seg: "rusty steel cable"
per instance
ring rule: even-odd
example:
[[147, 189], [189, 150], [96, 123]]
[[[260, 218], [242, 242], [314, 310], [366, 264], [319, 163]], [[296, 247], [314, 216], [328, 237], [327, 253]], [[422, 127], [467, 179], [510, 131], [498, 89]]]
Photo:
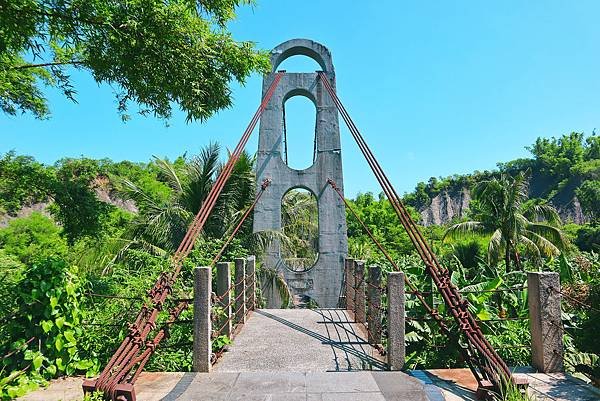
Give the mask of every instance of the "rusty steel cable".
[[263, 194], [271, 183], [271, 180], [267, 178], [263, 182], [260, 189], [253, 202], [240, 219], [238, 223], [220, 250], [211, 262], [210, 267], [214, 266], [219, 260], [225, 251], [228, 246], [242, 226], [246, 219], [249, 215], [254, 209], [256, 205], [261, 198]]
[[[146, 342], [146, 338], [156, 327], [156, 320], [166, 299], [172, 292], [172, 287], [181, 270], [184, 260], [192, 249], [220, 195], [255, 127], [285, 72], [280, 70], [275, 76], [252, 119], [234, 150], [212, 186], [207, 197], [204, 201], [172, 258], [173, 271], [169, 274], [165, 272], [161, 273], [153, 286], [148, 293], [151, 303], [145, 302], [134, 322], [130, 325], [128, 334], [95, 381], [85, 380], [83, 386], [84, 392], [102, 391], [113, 400], [121, 399], [125, 400], [134, 397], [133, 385], [158, 344], [167, 334], [168, 328], [189, 305], [189, 301], [183, 301], [171, 310], [166, 326], [159, 330], [153, 340]], [[136, 367], [135, 373], [131, 374], [133, 367]]]
[[[471, 353], [467, 361], [481, 388], [487, 388], [490, 384], [497, 390], [501, 385], [502, 377], [512, 378], [511, 372], [506, 364], [487, 340], [468, 309], [468, 304], [460, 295], [457, 288], [452, 284], [448, 270], [443, 268], [415, 223], [402, 203], [394, 188], [335, 92], [328, 78], [324, 72], [318, 72], [320, 79], [341, 115], [379, 183], [419, 255], [425, 264], [426, 270], [440, 292], [448, 309], [459, 326], [460, 332], [464, 334]], [[483, 378], [490, 382], [484, 384]], [[479, 373], [475, 368], [479, 368]]]
[[[396, 271], [401, 271], [401, 270], [382, 245], [374, 236], [355, 210], [346, 200], [336, 183], [332, 180], [328, 178], [328, 183], [334, 190], [340, 198], [345, 204], [346, 208], [350, 211], [361, 225], [367, 234], [371, 239]], [[432, 315], [439, 324], [441, 328], [446, 334], [450, 334], [450, 332], [437, 311], [429, 305], [417, 287], [411, 282], [406, 274], [404, 276], [404, 280], [407, 286], [411, 289], [411, 293], [417, 296], [417, 297], [428, 313]]]

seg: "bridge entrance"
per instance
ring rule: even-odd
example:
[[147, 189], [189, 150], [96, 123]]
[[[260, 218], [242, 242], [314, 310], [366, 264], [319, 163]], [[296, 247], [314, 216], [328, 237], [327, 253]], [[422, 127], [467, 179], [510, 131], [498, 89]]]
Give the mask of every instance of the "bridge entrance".
[[[231, 283], [231, 276], [227, 262], [213, 270], [228, 245], [249, 215], [254, 211], [254, 231], [282, 231], [281, 205], [284, 195], [295, 188], [305, 189], [317, 198], [316, 218], [318, 226], [318, 243], [314, 267], [293, 270], [283, 262], [280, 240], [271, 241], [263, 261], [264, 267], [280, 272], [295, 295], [314, 300], [324, 311], [339, 306], [344, 283], [345, 308], [351, 309], [355, 321], [368, 329], [367, 342], [380, 351], [382, 293], [387, 291], [387, 342], [390, 350], [396, 349], [391, 344], [404, 344], [404, 284], [443, 333], [458, 346], [461, 357], [469, 368], [483, 395], [496, 391], [508, 380], [518, 383], [506, 364], [485, 337], [466, 300], [452, 282], [450, 271], [442, 266], [403, 203], [336, 93], [334, 71], [330, 53], [324, 46], [310, 40], [294, 39], [280, 45], [270, 54], [274, 70], [264, 78], [262, 102], [229, 159], [220, 172], [172, 259], [172, 270], [159, 275], [134, 323], [130, 325], [127, 335], [97, 379], [84, 381], [83, 388], [86, 392], [101, 390], [106, 398], [115, 401], [136, 401], [134, 385], [156, 349], [192, 302], [194, 306], [194, 365], [198, 371], [210, 371], [213, 360], [212, 341], [225, 333], [228, 338], [236, 336], [231, 323], [243, 328], [248, 312], [255, 309], [256, 282], [253, 257], [247, 269], [243, 259], [236, 262], [235, 283]], [[424, 265], [426, 274], [432, 279], [444, 302], [444, 309], [451, 319], [444, 319], [438, 310], [430, 305], [419, 290], [399, 268], [344, 198], [338, 112], [343, 119]], [[209, 266], [195, 268], [194, 298], [172, 299], [173, 287], [183, 267], [183, 262], [190, 253], [259, 120], [260, 128], [256, 175], [258, 190], [254, 200]], [[305, 96], [316, 105], [316, 121], [313, 165], [303, 170], [292, 170], [286, 162], [284, 103], [292, 96]], [[346, 206], [354, 214], [395, 271], [388, 276], [387, 288], [377, 283], [380, 274], [370, 267], [365, 271], [364, 262], [347, 260]], [[294, 55], [303, 55], [314, 59], [323, 69], [315, 73], [287, 73], [275, 70], [282, 61]], [[273, 322], [296, 329], [303, 327], [279, 316], [263, 312], [260, 316], [265, 324]], [[295, 344], [287, 342], [275, 333], [262, 330], [258, 342], [267, 337], [282, 347], [293, 348]], [[388, 364], [391, 370], [400, 368], [405, 357], [401, 352], [388, 352]], [[217, 301], [224, 310], [225, 321], [215, 327], [221, 313], [213, 314], [213, 306]], [[161, 312], [169, 300], [176, 302], [166, 317]], [[310, 337], [322, 339], [318, 331], [303, 332]], [[269, 307], [279, 307], [276, 297], [271, 296]], [[219, 286], [211, 285], [215, 269]], [[366, 293], [371, 301], [367, 309]]]

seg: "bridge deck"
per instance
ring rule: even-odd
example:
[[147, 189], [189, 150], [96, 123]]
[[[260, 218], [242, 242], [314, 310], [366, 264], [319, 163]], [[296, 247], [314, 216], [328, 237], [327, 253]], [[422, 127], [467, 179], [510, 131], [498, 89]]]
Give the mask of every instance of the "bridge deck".
[[368, 344], [362, 326], [353, 323], [345, 310], [339, 309], [262, 309], [252, 313], [241, 331], [214, 367], [215, 372], [255, 372], [262, 371], [312, 372], [374, 370], [385, 370], [385, 358], [380, 356], [377, 350]]

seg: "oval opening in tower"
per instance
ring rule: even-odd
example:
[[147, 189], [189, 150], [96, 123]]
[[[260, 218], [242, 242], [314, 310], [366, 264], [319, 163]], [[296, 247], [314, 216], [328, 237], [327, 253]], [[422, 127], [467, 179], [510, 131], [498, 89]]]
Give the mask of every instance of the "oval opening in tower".
[[282, 222], [282, 237], [280, 243], [280, 256], [285, 266], [290, 270], [299, 272], [306, 271], [315, 265], [319, 255], [319, 230], [318, 223], [319, 219], [318, 210], [318, 203], [315, 196], [312, 192], [302, 188], [295, 188], [290, 190], [283, 196], [281, 208], [282, 214], [281, 218]]
[[297, 95], [285, 100], [283, 107], [282, 160], [291, 168], [297, 170], [302, 170], [311, 167], [316, 159], [316, 108], [312, 100], [302, 95]]

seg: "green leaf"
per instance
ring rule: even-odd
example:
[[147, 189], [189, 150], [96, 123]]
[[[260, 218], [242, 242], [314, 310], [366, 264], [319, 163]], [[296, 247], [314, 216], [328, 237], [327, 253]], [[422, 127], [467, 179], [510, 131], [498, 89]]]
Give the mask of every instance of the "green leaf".
[[484, 321], [484, 320], [488, 320], [492, 318], [492, 316], [487, 310], [483, 309], [479, 311], [478, 311], [477, 315], [478, 319]]
[[63, 349], [64, 345], [62, 338], [62, 335], [60, 335], [56, 337], [55, 342], [55, 347], [59, 352]]
[[46, 369], [46, 373], [47, 371], [49, 375], [53, 376], [55, 375], [57, 371], [57, 367], [56, 366], [52, 364], [53, 365], [49, 365]]
[[53, 296], [51, 297], [50, 298], [50, 305], [52, 309], [56, 308], [57, 305], [58, 307], [58, 298]]
[[69, 343], [76, 344], [76, 339], [75, 339], [73, 331], [69, 330], [66, 330], [63, 334], [65, 338]]
[[42, 366], [44, 359], [44, 357], [40, 354], [39, 353], [32, 361], [34, 369], [37, 370]]
[[65, 318], [61, 316], [55, 319], [55, 323], [58, 328], [61, 329], [63, 326], [65, 322]]
[[46, 333], [50, 332], [53, 326], [54, 326], [53, 322], [49, 320], [44, 320], [46, 321], [42, 321], [41, 324], [43, 331]]
[[93, 362], [89, 360], [82, 360], [75, 362], [75, 364], [74, 365], [76, 369], [81, 370], [86, 370], [92, 367], [93, 366]]

